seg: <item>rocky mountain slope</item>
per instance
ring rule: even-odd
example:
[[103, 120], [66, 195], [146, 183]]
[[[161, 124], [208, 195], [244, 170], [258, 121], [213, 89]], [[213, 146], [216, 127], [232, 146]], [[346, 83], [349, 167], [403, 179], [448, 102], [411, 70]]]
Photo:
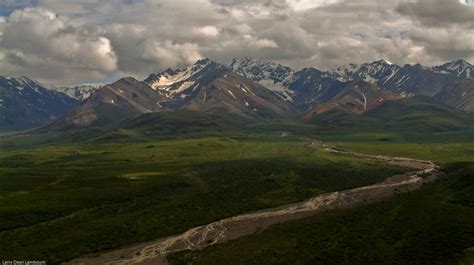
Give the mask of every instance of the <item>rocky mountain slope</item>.
[[388, 91], [378, 89], [378, 87], [373, 84], [363, 81], [353, 81], [355, 82], [346, 83], [339, 93], [326, 103], [320, 104], [304, 115], [304, 119], [309, 120], [314, 116], [322, 113], [336, 110], [356, 114], [362, 114], [370, 110], [379, 106], [387, 101], [399, 99], [400, 97]]
[[293, 100], [292, 96], [294, 92], [290, 88], [290, 84], [293, 79], [294, 72], [291, 68], [272, 62], [265, 62], [250, 58], [242, 58], [240, 59], [233, 59], [224, 65], [231, 71], [234, 72], [254, 81], [276, 93], [278, 95], [283, 99], [289, 101]]

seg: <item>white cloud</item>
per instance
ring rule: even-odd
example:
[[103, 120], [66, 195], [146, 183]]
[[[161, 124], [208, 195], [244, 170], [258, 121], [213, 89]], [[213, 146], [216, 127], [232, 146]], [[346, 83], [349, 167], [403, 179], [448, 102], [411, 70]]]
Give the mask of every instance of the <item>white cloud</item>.
[[342, 2], [342, 0], [287, 0], [287, 3], [296, 11], [306, 11], [306, 10], [319, 7], [333, 4], [335, 3]]
[[278, 44], [273, 40], [272, 40], [265, 38], [260, 39], [256, 37], [249, 34], [246, 34], [242, 37], [249, 43], [247, 44], [251, 47], [262, 48], [278, 48]]
[[277, 43], [273, 40], [268, 39], [264, 38], [262, 39], [258, 39], [252, 44], [256, 46], [254, 47], [261, 48], [278, 48], [278, 47]]
[[208, 25], [209, 26], [199, 27], [194, 27], [193, 30], [196, 35], [205, 37], [210, 38], [215, 38], [219, 36], [220, 35], [220, 31], [219, 30], [216, 26]]
[[110, 40], [96, 32], [69, 23], [68, 18], [58, 16], [50, 10], [43, 8], [29, 8], [13, 11], [3, 25], [3, 32], [0, 44], [0, 48], [4, 54], [7, 62], [0, 65], [1, 71], [7, 73], [21, 71], [13, 74], [30, 75], [43, 75], [47, 68], [50, 72], [44, 79], [63, 79], [61, 73], [67, 72], [70, 79], [81, 78], [85, 75], [100, 77], [107, 72], [115, 71], [117, 67], [117, 59]]
[[150, 39], [145, 42], [142, 47], [142, 51], [141, 55], [143, 60], [150, 60], [154, 62], [161, 67], [176, 67], [183, 64], [190, 64], [195, 62], [203, 57], [199, 52], [199, 48], [196, 44], [190, 43], [177, 44], [169, 40], [162, 42], [154, 39]]

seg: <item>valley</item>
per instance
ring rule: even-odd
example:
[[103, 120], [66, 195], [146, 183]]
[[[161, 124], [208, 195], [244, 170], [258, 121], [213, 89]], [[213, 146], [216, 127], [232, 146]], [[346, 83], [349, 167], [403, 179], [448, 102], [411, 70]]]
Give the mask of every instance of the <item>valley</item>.
[[[333, 252], [347, 249], [333, 244], [349, 244], [350, 251], [358, 249], [351, 242], [380, 247], [376, 252], [359, 252], [344, 256], [379, 261], [382, 254], [396, 263], [404, 257], [395, 246], [414, 249], [419, 253], [429, 252], [432, 260], [439, 258], [451, 262], [469, 258], [469, 250], [474, 244], [467, 236], [473, 231], [467, 222], [455, 222], [439, 212], [446, 204], [453, 218], [471, 218], [470, 197], [473, 177], [468, 173], [473, 161], [474, 118], [472, 109], [470, 65], [466, 62], [454, 62], [445, 69], [460, 68], [458, 73], [414, 65], [396, 66], [383, 60], [326, 71], [310, 68], [296, 71], [282, 65], [247, 58], [233, 60], [229, 64], [202, 59], [189, 66], [152, 74], [142, 81], [129, 76], [101, 86], [49, 87], [33, 80], [5, 78], [3, 101], [0, 141], [0, 236], [0, 255], [1, 259], [45, 260], [49, 263], [92, 264], [168, 263], [175, 264], [252, 264], [252, 259], [261, 264], [290, 263], [284, 256], [295, 252], [302, 264], [327, 263], [331, 260], [352, 263], [345, 259], [338, 259]], [[457, 242], [439, 240], [448, 251], [433, 254], [430, 245], [437, 239], [429, 236], [436, 226], [447, 227], [450, 222], [453, 233], [447, 239]], [[411, 226], [404, 242], [384, 229], [395, 224], [401, 227]], [[367, 223], [379, 223], [382, 227], [373, 232], [387, 241], [376, 241], [367, 230]], [[236, 256], [245, 248], [258, 249], [246, 260]], [[413, 247], [416, 237], [422, 237], [430, 244]], [[411, 222], [428, 223], [428, 231]], [[305, 226], [313, 227], [314, 233], [305, 234]], [[416, 202], [417, 198], [428, 206], [427, 211]], [[400, 208], [403, 219], [395, 218]], [[20, 119], [6, 119], [13, 113]], [[378, 215], [384, 209], [392, 215]], [[288, 242], [286, 233], [295, 234]], [[342, 243], [331, 234], [346, 240]]]
[[1, 238], [13, 244], [2, 244], [1, 255], [7, 257], [21, 256], [27, 258], [41, 256], [53, 263], [69, 260], [86, 253], [114, 248], [137, 242], [173, 235], [192, 227], [246, 212], [304, 200], [312, 196], [334, 190], [341, 190], [378, 182], [391, 175], [406, 172], [408, 169], [359, 158], [316, 151], [307, 147], [308, 142], [295, 139], [279, 139], [276, 134], [274, 139], [263, 137], [208, 137], [127, 143], [67, 145], [44, 147], [30, 147], [1, 152], [0, 159], [2, 181], [1, 202]]
[[[233, 127], [218, 126], [221, 131], [214, 131], [217, 125], [200, 124], [188, 112], [180, 121], [177, 117], [157, 123], [150, 128], [149, 119], [128, 128], [122, 137], [103, 138], [104, 132], [80, 139], [80, 144], [60, 139], [71, 137], [70, 131], [56, 136], [30, 134], [22, 137], [2, 136], [0, 142], [5, 148], [0, 153], [2, 218], [0, 236], [16, 244], [1, 245], [1, 256], [33, 258], [40, 256], [53, 263], [69, 261], [79, 257], [91, 257], [92, 253], [104, 253], [105, 260], [133, 259], [140, 249], [149, 246], [148, 242], [182, 233], [194, 227], [203, 227], [195, 236], [205, 231], [205, 225], [241, 215], [252, 217], [248, 220], [256, 226], [243, 225], [250, 230], [237, 229], [236, 236], [255, 233], [257, 238], [263, 233], [273, 234], [275, 222], [299, 219], [317, 212], [323, 219], [333, 211], [348, 211], [335, 206], [350, 205], [356, 202], [370, 210], [379, 207], [379, 200], [393, 194], [395, 187], [399, 198], [401, 192], [420, 188], [421, 182], [403, 173], [414, 171], [410, 167], [432, 168], [433, 164], [417, 160], [431, 160], [441, 167], [441, 184], [449, 176], [472, 163], [473, 142], [468, 139], [469, 132], [444, 132], [440, 134], [412, 133], [364, 131], [340, 133], [298, 123], [287, 123], [285, 134], [276, 123], [260, 124], [235, 131]], [[181, 257], [194, 257], [197, 253], [178, 252], [169, 256], [169, 261], [180, 264]], [[321, 199], [326, 197], [334, 199], [330, 204], [304, 204], [312, 197]], [[264, 209], [277, 207], [275, 211], [281, 213], [268, 219], [259, 219], [267, 215]], [[222, 243], [224, 248], [246, 240], [247, 236]], [[191, 241], [206, 244], [215, 233], [208, 232], [209, 239]], [[222, 244], [215, 244], [201, 253], [210, 253]], [[188, 128], [188, 132], [175, 133], [175, 127]], [[241, 227], [239, 223], [228, 222], [225, 227]], [[111, 249], [122, 249], [136, 243], [122, 252], [110, 252]], [[441, 185], [435, 183], [421, 186], [421, 192], [433, 185]], [[178, 239], [175, 246], [168, 249], [181, 249]], [[471, 180], [468, 176], [465, 180], [468, 188]], [[410, 157], [392, 159], [385, 156]], [[291, 227], [298, 220], [286, 223]], [[324, 142], [312, 140], [315, 136]], [[185, 118], [192, 117], [193, 123]], [[333, 198], [330, 194], [340, 194]], [[388, 177], [403, 174], [394, 178]]]
[[166, 264], [166, 255], [185, 250], [196, 250], [252, 234], [263, 230], [274, 224], [286, 222], [299, 219], [316, 214], [319, 212], [351, 206], [362, 202], [366, 203], [376, 201], [389, 196], [403, 192], [413, 191], [418, 189], [424, 184], [435, 180], [440, 170], [433, 162], [404, 158], [394, 158], [383, 156], [375, 156], [358, 153], [338, 151], [320, 142], [313, 142], [309, 147], [323, 150], [328, 152], [362, 157], [372, 160], [382, 161], [386, 163], [418, 169], [422, 171], [391, 176], [382, 182], [349, 190], [324, 194], [308, 199], [303, 202], [282, 206], [272, 209], [261, 210], [257, 212], [228, 218], [203, 226], [193, 228], [180, 235], [168, 237], [162, 240], [142, 244], [99, 255], [97, 257], [74, 260], [67, 264]]
[[141, 265], [474, 265], [474, 0], [269, 0], [259, 1], [237, 0], [0, 0], [0, 265]]

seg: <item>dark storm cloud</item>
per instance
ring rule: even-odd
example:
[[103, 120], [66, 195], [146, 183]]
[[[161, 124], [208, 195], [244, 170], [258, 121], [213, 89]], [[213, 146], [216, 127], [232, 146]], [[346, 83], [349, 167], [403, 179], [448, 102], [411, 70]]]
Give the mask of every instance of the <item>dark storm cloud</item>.
[[351, 62], [360, 63], [384, 58], [399, 64], [420, 62], [429, 65], [460, 58], [474, 60], [473, 8], [461, 4], [456, 0], [407, 0], [385, 1], [361, 0], [137, 0], [112, 0], [108, 1], [90, 0], [65, 1], [61, 0], [14, 1], [9, 0], [11, 11], [0, 16], [0, 74], [27, 75], [46, 82], [59, 83], [77, 83], [83, 80], [100, 80], [112, 76], [134, 75], [141, 78], [152, 72], [160, 71], [166, 68], [183, 66], [203, 57], [221, 60], [246, 56], [281, 62], [297, 68], [311, 66], [327, 69]]

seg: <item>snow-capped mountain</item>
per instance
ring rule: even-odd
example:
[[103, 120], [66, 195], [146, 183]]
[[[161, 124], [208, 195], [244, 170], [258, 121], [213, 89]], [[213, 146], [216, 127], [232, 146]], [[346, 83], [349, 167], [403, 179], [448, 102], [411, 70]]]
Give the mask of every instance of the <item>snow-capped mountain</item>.
[[203, 59], [196, 62], [194, 65], [175, 70], [169, 69], [163, 72], [155, 74], [151, 74], [144, 82], [163, 96], [167, 97], [167, 101], [162, 103], [162, 105], [172, 109], [182, 109], [195, 110], [207, 112], [227, 112], [250, 118], [265, 118], [277, 116], [283, 116], [290, 112], [288, 105], [270, 90], [241, 75], [232, 72], [225, 66], [208, 59]]
[[[379, 89], [388, 90], [402, 97], [410, 97], [420, 95], [432, 97], [445, 100], [454, 107], [466, 110], [470, 110], [470, 104], [466, 104], [465, 100], [461, 100], [462, 95], [469, 96], [471, 88], [469, 80], [461, 85], [457, 84], [464, 78], [470, 76], [472, 65], [462, 60], [453, 62], [437, 67], [429, 68], [419, 64], [399, 66], [386, 60], [380, 60], [369, 63], [344, 65], [332, 71], [323, 71], [313, 68], [307, 68], [297, 71], [285, 66], [270, 62], [265, 62], [248, 58], [242, 59], [234, 59], [225, 65], [231, 70], [242, 75], [264, 86], [292, 104], [292, 107], [301, 112], [306, 112], [319, 104], [327, 102], [340, 92], [345, 82], [364, 81], [376, 85]], [[455, 93], [449, 93], [454, 86], [459, 90]]]
[[438, 66], [433, 67], [431, 70], [438, 73], [455, 75], [461, 78], [474, 79], [474, 66], [464, 60], [459, 60], [455, 61], [449, 62], [448, 63]]
[[325, 102], [338, 93], [342, 83], [332, 77], [327, 73], [314, 68], [306, 68], [299, 71], [295, 71], [289, 67], [272, 62], [267, 62], [249, 58], [243, 58], [239, 59], [233, 59], [226, 64], [229, 70], [239, 74], [256, 82], [272, 91], [282, 99], [290, 103], [295, 110], [299, 112], [306, 112], [318, 103]]
[[208, 59], [202, 59], [190, 66], [174, 70], [172, 69], [168, 69], [160, 73], [152, 74], [143, 81], [161, 94], [169, 98], [184, 97], [189, 93], [189, 89], [194, 89], [199, 85], [209, 81], [213, 79], [213, 77], [217, 76], [226, 71], [225, 67], [214, 62]]
[[105, 85], [101, 84], [84, 84], [82, 85], [66, 87], [52, 87], [50, 88], [54, 90], [65, 94], [72, 98], [82, 101], [86, 100], [92, 93], [103, 86]]
[[380, 60], [370, 63], [365, 63], [361, 65], [353, 64], [342, 66], [338, 68], [331, 73], [332, 76], [340, 80], [345, 82], [350, 81], [357, 81], [361, 80], [372, 83], [378, 82], [382, 82], [384, 83], [393, 78], [400, 69], [400, 67], [386, 60]]
[[21, 129], [39, 126], [56, 119], [62, 116], [68, 111], [80, 103], [76, 100], [62, 93], [55, 91], [49, 89], [42, 84], [26, 77], [15, 78], [0, 76], [0, 127]]
[[291, 68], [272, 62], [266, 62], [250, 58], [242, 58], [238, 59], [233, 59], [224, 65], [231, 71], [241, 75], [262, 85], [273, 91], [284, 99], [289, 101], [293, 100], [292, 96], [294, 92], [288, 87], [292, 80], [294, 72]]
[[[337, 68], [330, 74], [334, 77], [342, 81], [356, 81], [361, 80], [376, 84], [382, 88], [400, 91], [407, 94], [412, 93], [415, 95], [420, 94], [431, 96], [428, 92], [439, 91], [440, 87], [458, 80], [458, 78], [473, 78], [471, 74], [474, 67], [464, 60], [459, 60], [451, 62], [431, 68], [420, 65], [421, 64], [399, 66], [391, 63], [385, 60], [380, 60], [370, 63], [366, 63], [361, 65], [351, 64]], [[436, 86], [430, 91], [424, 86], [432, 86]]]
[[[451, 106], [465, 110], [471, 110], [466, 104], [459, 105], [455, 102], [461, 102], [460, 95], [468, 95], [473, 86], [470, 81], [463, 82], [463, 87], [457, 84], [463, 80], [463, 74], [467, 75], [469, 71], [469, 65], [463, 61], [452, 62], [439, 67], [431, 68], [420, 65], [421, 64], [399, 66], [384, 60], [358, 65], [352, 64], [340, 67], [333, 71], [331, 75], [335, 78], [342, 81], [365, 81], [376, 85], [381, 89], [385, 89], [404, 97], [410, 97], [419, 95], [432, 97], [439, 100], [443, 99]], [[462, 91], [459, 93], [451, 93], [452, 87], [457, 87]], [[441, 69], [448, 69], [440, 73]], [[453, 72], [447, 72], [450, 68]]]

